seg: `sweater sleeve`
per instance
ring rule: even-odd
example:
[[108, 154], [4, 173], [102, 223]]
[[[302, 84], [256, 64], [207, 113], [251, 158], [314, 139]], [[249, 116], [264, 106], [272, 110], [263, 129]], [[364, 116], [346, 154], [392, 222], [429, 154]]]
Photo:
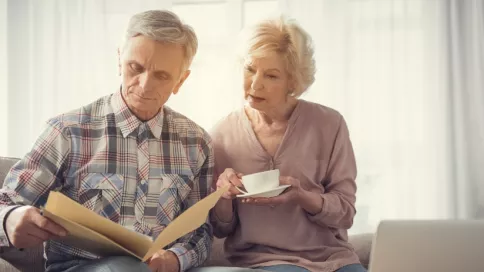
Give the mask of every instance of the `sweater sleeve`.
[[321, 196], [323, 200], [323, 205], [320, 213], [313, 215], [308, 215], [310, 220], [320, 225], [342, 229], [348, 229], [352, 226], [354, 217], [356, 213], [355, 205], [356, 199], [356, 185], [355, 181], [357, 172], [356, 162], [352, 145], [350, 140], [348, 128], [343, 117], [341, 115], [338, 129], [332, 150], [327, 174], [323, 184], [325, 191]]
[[[236, 209], [236, 205], [235, 201], [232, 202], [233, 208], [233, 215], [231, 220], [227, 222], [220, 219], [217, 215], [215, 209], [210, 210], [210, 222], [213, 228], [214, 235], [218, 238], [225, 238], [235, 230], [237, 223]], [[216, 167], [214, 173], [213, 190], [216, 190], [216, 184], [218, 177], [222, 172]], [[230, 201], [228, 200], [220, 199], [218, 205], [223, 205], [222, 201]]]

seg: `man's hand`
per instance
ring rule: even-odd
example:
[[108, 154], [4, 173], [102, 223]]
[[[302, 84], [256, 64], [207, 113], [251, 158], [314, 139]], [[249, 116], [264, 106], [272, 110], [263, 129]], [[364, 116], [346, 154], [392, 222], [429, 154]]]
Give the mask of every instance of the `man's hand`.
[[67, 234], [66, 230], [57, 224], [40, 214], [40, 210], [32, 206], [22, 206], [24, 207], [17, 208], [9, 214], [6, 220], [6, 233], [12, 244], [17, 248], [30, 248], [38, 245], [52, 238], [66, 236]]
[[150, 269], [155, 272], [179, 272], [180, 270], [180, 266], [178, 258], [174, 252], [163, 250], [159, 250], [161, 251], [156, 252], [150, 259], [148, 263]]
[[5, 226], [7, 233], [7, 235], [13, 245], [17, 248], [28, 248], [36, 246], [52, 238], [66, 236], [68, 232], [63, 228], [40, 214], [40, 210], [32, 206], [25, 206], [16, 209], [8, 215]]

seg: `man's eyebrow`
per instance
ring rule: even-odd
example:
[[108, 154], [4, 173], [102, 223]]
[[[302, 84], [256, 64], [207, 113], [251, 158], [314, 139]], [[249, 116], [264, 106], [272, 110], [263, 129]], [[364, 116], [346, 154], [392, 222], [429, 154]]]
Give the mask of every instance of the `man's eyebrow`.
[[[151, 72], [156, 75], [163, 75], [169, 78], [172, 78], [172, 74], [165, 70], [155, 70]], [[138, 65], [144, 69], [147, 69], [141, 63], [133, 59], [128, 60], [129, 65], [130, 64], [134, 64]]]
[[128, 63], [131, 64], [135, 64], [140, 66], [144, 68], [145, 68], [144, 65], [143, 65], [139, 62], [133, 59], [128, 60]]

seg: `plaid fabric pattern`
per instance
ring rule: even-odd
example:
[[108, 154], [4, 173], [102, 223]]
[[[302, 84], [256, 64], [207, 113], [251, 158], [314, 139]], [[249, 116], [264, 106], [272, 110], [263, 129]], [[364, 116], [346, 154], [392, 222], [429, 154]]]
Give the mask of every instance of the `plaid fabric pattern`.
[[[156, 117], [146, 122], [142, 122], [133, 115], [125, 104], [120, 92], [104, 97], [80, 109], [51, 119], [44, 133], [40, 136], [32, 150], [18, 163], [12, 169], [6, 179], [4, 187], [0, 191], [0, 221], [11, 205], [33, 205], [37, 207], [44, 205], [51, 190], [58, 190], [90, 209], [103, 216], [126, 227], [155, 239], [171, 221], [192, 205], [210, 193], [214, 160], [210, 138], [205, 131], [189, 119], [165, 106]], [[168, 248], [179, 257], [182, 271], [194, 266], [198, 266], [207, 258], [211, 244], [212, 232], [210, 225], [206, 223], [196, 230], [181, 238]], [[52, 256], [62, 256], [61, 260], [57, 257], [55, 261], [65, 261], [78, 258], [99, 258], [91, 253], [54, 241], [48, 241], [45, 245], [47, 259], [52, 251]], [[0, 246], [9, 245], [3, 228], [0, 233]]]

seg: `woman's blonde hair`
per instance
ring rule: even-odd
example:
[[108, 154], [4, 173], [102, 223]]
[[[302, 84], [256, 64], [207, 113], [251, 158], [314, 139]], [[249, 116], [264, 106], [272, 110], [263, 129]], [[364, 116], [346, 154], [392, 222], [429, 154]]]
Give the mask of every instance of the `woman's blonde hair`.
[[286, 69], [292, 84], [288, 86], [290, 95], [297, 97], [303, 94], [314, 81], [315, 69], [314, 53], [312, 40], [308, 33], [299, 26], [295, 20], [281, 16], [275, 19], [265, 20], [243, 31], [242, 38], [244, 41], [240, 53], [243, 59], [250, 58], [259, 58], [264, 57], [272, 53], [278, 53], [284, 60], [286, 65]]

